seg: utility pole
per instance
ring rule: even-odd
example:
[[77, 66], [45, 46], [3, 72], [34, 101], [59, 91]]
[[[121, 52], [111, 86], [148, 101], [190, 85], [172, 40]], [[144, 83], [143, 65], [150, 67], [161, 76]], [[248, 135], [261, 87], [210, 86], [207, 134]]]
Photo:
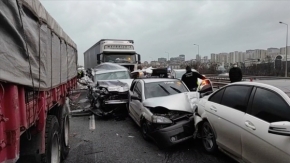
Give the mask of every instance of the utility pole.
[[288, 41], [288, 24], [281, 22], [278, 23], [286, 25], [287, 29], [286, 30], [286, 47], [285, 51], [286, 55], [285, 71], [285, 77], [289, 76], [288, 75], [288, 71], [287, 60], [287, 55], [288, 51], [287, 53]]

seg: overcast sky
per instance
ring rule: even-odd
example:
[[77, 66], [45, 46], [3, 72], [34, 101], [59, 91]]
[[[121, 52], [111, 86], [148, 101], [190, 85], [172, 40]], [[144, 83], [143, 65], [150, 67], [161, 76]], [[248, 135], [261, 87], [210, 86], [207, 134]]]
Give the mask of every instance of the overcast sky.
[[279, 48], [286, 45], [286, 26], [278, 23], [282, 21], [290, 25], [290, 1], [274, 1], [244, 0], [208, 1], [204, 0], [200, 1], [186, 1], [170, 0], [166, 1], [156, 0], [144, 1], [133, 0], [129, 1], [121, 0], [114, 1], [110, 0], [103, 1], [97, 0], [77, 0], [73, 1], [67, 0], [41, 0], [42, 4], [63, 28], [66, 33], [73, 39], [78, 46], [79, 60], [79, 64], [83, 65], [83, 52], [101, 39], [133, 39], [135, 42], [135, 49], [141, 56], [142, 62], [146, 61], [157, 60], [158, 57], [167, 57], [166, 51], [170, 57], [174, 57], [180, 54], [185, 54], [187, 60], [194, 59], [197, 53], [197, 47], [192, 44], [200, 44], [200, 55], [209, 57], [211, 53], [216, 53], [238, 51], [245, 51], [249, 49], [266, 49], [270, 47], [275, 47]]

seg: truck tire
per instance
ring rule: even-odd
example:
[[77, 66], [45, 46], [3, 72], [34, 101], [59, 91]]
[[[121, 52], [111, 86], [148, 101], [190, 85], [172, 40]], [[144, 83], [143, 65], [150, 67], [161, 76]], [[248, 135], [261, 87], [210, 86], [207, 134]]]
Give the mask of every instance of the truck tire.
[[69, 153], [70, 149], [69, 142], [70, 124], [69, 112], [67, 107], [65, 103], [63, 106], [60, 106], [58, 114], [58, 118], [60, 126], [60, 136], [61, 154], [61, 159], [62, 161], [66, 159]]
[[48, 115], [46, 120], [45, 137], [45, 152], [41, 157], [41, 162], [44, 163], [59, 163], [61, 162], [60, 151], [60, 137], [59, 133], [60, 129], [57, 117], [53, 115]]
[[60, 139], [61, 145], [61, 159], [62, 161], [66, 159], [69, 153], [70, 148], [69, 143], [70, 124], [69, 112], [67, 107], [65, 104], [61, 110], [61, 119], [59, 123], [60, 123], [61, 129]]

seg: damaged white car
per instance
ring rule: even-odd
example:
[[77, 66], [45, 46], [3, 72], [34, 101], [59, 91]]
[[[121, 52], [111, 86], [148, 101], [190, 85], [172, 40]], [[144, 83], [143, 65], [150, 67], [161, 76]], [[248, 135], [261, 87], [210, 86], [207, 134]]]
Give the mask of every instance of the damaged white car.
[[137, 79], [133, 81], [130, 90], [130, 94], [128, 112], [132, 118], [141, 128], [142, 134], [145, 140], [146, 139], [152, 138], [160, 147], [164, 147], [171, 146], [176, 144], [187, 140], [193, 137], [194, 127], [194, 121], [193, 114], [196, 108], [195, 103], [200, 97], [200, 92], [190, 92], [183, 82], [177, 79], [172, 79], [164, 78], [152, 79], [148, 78], [146, 79]]

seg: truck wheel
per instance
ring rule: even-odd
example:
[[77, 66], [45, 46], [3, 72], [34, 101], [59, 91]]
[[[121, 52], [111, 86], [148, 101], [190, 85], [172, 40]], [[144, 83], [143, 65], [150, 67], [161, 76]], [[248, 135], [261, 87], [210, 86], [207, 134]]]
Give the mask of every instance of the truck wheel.
[[60, 136], [61, 154], [61, 159], [62, 161], [67, 158], [70, 149], [69, 142], [70, 124], [69, 113], [68, 109], [66, 105], [63, 106], [59, 108], [59, 112], [58, 116], [60, 127]]
[[62, 124], [61, 137], [61, 156], [62, 160], [66, 159], [68, 155], [70, 150], [69, 141], [70, 125], [70, 120], [68, 110], [66, 106], [64, 106], [62, 114], [62, 119], [61, 126]]
[[60, 138], [59, 133], [60, 129], [57, 117], [53, 115], [48, 115], [47, 118], [46, 122], [45, 135], [45, 152], [46, 153], [42, 154], [42, 158], [41, 162], [44, 163], [59, 163], [61, 162], [60, 149], [61, 149], [60, 144]]

